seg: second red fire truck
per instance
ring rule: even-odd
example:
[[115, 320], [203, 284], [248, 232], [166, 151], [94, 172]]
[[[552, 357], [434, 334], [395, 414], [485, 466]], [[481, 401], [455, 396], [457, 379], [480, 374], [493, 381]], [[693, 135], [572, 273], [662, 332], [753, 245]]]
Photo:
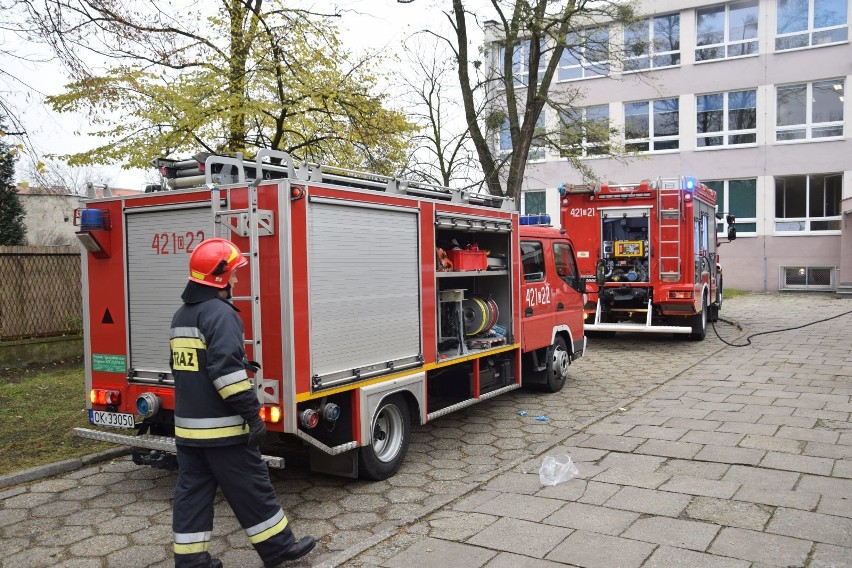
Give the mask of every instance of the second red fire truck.
[[[705, 338], [708, 321], [716, 321], [722, 304], [723, 277], [718, 253], [716, 192], [689, 176], [672, 179], [646, 180], [638, 183], [567, 186], [561, 188], [561, 224], [574, 241], [580, 271], [589, 283], [588, 300], [585, 309], [586, 330], [606, 334], [622, 331], [682, 334], [697, 341]], [[729, 240], [735, 239], [734, 218], [728, 215]]]
[[[85, 248], [82, 258], [86, 381], [90, 422], [101, 429], [77, 428], [75, 435], [134, 447], [134, 462], [161, 467], [170, 467], [174, 448], [174, 382], [169, 364], [169, 327], [188, 276], [189, 253], [205, 238], [224, 237], [234, 241], [250, 262], [241, 272], [233, 300], [245, 323], [247, 357], [261, 364], [253, 379], [271, 441], [283, 435], [308, 445], [314, 470], [381, 480], [394, 474], [404, 460], [412, 427], [530, 383], [555, 393], [565, 385], [569, 363], [584, 354], [583, 310], [585, 282], [580, 276], [570, 239], [557, 229], [523, 225], [512, 201], [369, 174], [306, 164], [296, 168], [286, 154], [262, 150], [254, 163], [228, 156], [202, 156], [186, 161], [158, 160], [169, 189], [136, 196], [93, 199], [77, 212], [78, 238]], [[282, 455], [265, 455], [271, 466], [283, 467]]]

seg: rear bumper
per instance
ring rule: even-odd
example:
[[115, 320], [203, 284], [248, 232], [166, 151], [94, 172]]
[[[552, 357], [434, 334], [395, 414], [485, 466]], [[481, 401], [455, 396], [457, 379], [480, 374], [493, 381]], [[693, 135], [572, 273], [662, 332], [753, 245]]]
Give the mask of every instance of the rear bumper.
[[[140, 448], [164, 451], [172, 453], [176, 452], [175, 442], [174, 438], [169, 437], [146, 434], [138, 436], [108, 432], [84, 428], [73, 428], [73, 434], [77, 437], [112, 443], [135, 448]], [[262, 458], [271, 467], [279, 469], [283, 469], [285, 466], [284, 458], [276, 456], [271, 456], [263, 455]]]

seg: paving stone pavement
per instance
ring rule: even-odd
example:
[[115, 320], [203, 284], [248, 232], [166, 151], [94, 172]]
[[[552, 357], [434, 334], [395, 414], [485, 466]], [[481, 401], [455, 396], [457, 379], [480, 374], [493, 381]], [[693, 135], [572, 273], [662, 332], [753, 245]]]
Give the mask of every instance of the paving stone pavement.
[[[408, 457], [399, 474], [384, 482], [362, 482], [309, 473], [302, 449], [288, 456], [288, 469], [272, 472], [275, 486], [296, 533], [318, 536], [318, 550], [292, 566], [350, 567], [602, 567], [852, 567], [852, 314], [802, 329], [755, 337], [747, 348], [728, 347], [710, 331], [705, 342], [690, 342], [668, 336], [630, 334], [590, 340], [587, 356], [573, 364], [568, 385], [555, 395], [517, 390], [414, 428]], [[0, 567], [171, 567], [171, 506], [175, 473], [137, 467], [126, 457], [0, 491]], [[852, 310], [852, 303], [826, 294], [745, 295], [725, 302], [721, 317], [744, 328], [720, 321], [716, 330], [729, 342], [742, 343], [746, 334], [797, 326]], [[226, 502], [218, 498], [212, 550], [230, 568], [261, 566]], [[544, 455], [570, 454], [580, 475], [556, 486], [542, 486], [537, 472]]]

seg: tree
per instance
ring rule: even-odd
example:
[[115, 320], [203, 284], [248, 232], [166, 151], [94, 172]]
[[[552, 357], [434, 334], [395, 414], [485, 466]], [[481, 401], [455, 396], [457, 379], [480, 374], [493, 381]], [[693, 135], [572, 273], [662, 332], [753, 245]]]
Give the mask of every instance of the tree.
[[4, 141], [5, 135], [5, 127], [4, 120], [0, 117], [0, 245], [9, 246], [21, 246], [26, 244], [26, 228], [23, 221], [25, 214], [23, 206], [18, 196], [15, 181], [15, 164], [17, 157], [15, 149]]
[[[197, 3], [175, 15], [164, 11], [156, 0], [131, 4], [101, 0], [26, 0], [31, 20], [72, 73], [74, 80], [62, 94], [47, 99], [57, 111], [87, 111], [107, 142], [92, 150], [64, 155], [71, 166], [118, 162], [127, 167], [147, 167], [153, 157], [200, 150], [253, 155], [259, 147], [288, 151], [294, 158], [373, 170], [390, 174], [405, 160], [406, 136], [413, 128], [402, 113], [385, 108], [386, 95], [372, 93], [378, 80], [370, 61], [354, 60], [339, 43], [331, 15], [286, 8], [284, 0], [216, 0], [217, 12], [207, 16]], [[92, 60], [101, 60], [108, 66], [106, 72], [94, 72]]]
[[[594, 175], [571, 151], [590, 132], [609, 131], [609, 126], [586, 120], [578, 110], [582, 92], [578, 87], [561, 90], [558, 95], [551, 94], [550, 88], [564, 52], [577, 53], [582, 49], [610, 50], [609, 46], [585, 31], [598, 22], [627, 24], [635, 20], [633, 5], [617, 0], [531, 0], [478, 2], [475, 11], [466, 8], [472, 1], [452, 0], [452, 11], [447, 13], [455, 38], [446, 39], [454, 51], [466, 122], [489, 192], [495, 195], [513, 197], [518, 204], [528, 157], [533, 146], [552, 146], [564, 150], [563, 154], [586, 178]], [[469, 20], [482, 29], [488, 39], [501, 46], [497, 66], [490, 75], [485, 75], [481, 59], [472, 57], [470, 50]], [[546, 105], [554, 109], [562, 119], [558, 132], [549, 132], [538, 122]], [[492, 143], [501, 133], [509, 151], [502, 152]], [[485, 3], [491, 8], [487, 17]], [[523, 78], [519, 77], [519, 69], [523, 69]], [[608, 58], [616, 55], [608, 50]], [[607, 152], [618, 150], [612, 146]]]
[[404, 98], [409, 104], [407, 117], [417, 124], [419, 129], [411, 138], [412, 151], [407, 165], [400, 174], [404, 177], [439, 186], [453, 186], [465, 189], [479, 188], [482, 184], [481, 171], [471, 144], [470, 130], [465, 127], [464, 112], [457, 94], [458, 84], [453, 85], [456, 64], [454, 58], [449, 56], [442, 42], [429, 42], [424, 35], [418, 34], [406, 41], [404, 48], [407, 55], [406, 71], [402, 79], [405, 91]]

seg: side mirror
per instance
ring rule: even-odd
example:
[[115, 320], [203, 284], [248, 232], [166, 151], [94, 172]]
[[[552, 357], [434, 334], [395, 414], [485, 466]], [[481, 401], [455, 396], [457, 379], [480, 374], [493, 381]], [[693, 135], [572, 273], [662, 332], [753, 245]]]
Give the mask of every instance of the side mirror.
[[732, 225], [729, 225], [727, 236], [729, 241], [734, 241], [737, 237], [736, 231], [736, 227]]
[[595, 280], [598, 287], [602, 287], [604, 285], [606, 276], [606, 261], [603, 259], [598, 259], [596, 266]]
[[731, 225], [735, 224], [736, 220], [736, 218], [735, 216], [731, 214], [727, 214], [726, 217], [726, 222], [730, 225]]

